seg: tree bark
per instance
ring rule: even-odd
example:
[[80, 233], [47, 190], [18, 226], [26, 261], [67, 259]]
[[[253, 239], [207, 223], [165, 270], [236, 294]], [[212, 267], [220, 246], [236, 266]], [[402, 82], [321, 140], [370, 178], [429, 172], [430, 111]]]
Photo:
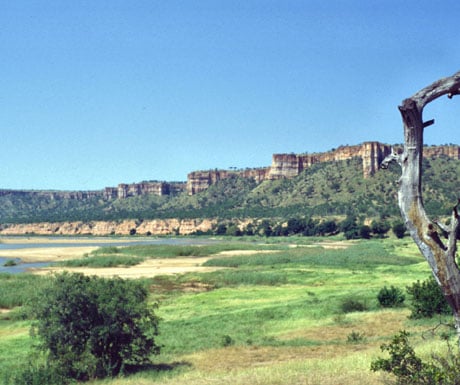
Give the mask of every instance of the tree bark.
[[[436, 280], [440, 286], [444, 295], [453, 311], [460, 344], [460, 271], [455, 259], [457, 250], [457, 237], [459, 225], [458, 202], [453, 209], [451, 222], [449, 226], [441, 228], [429, 219], [424, 208], [422, 193], [422, 178], [423, 138], [424, 128], [434, 123], [434, 121], [423, 122], [423, 109], [430, 102], [444, 95], [451, 97], [460, 93], [460, 71], [451, 76], [437, 81], [421, 90], [409, 98], [404, 100], [399, 108], [402, 117], [404, 128], [404, 152], [398, 156], [392, 155], [398, 161], [402, 168], [398, 197], [399, 206], [408, 231], [429, 264]], [[444, 237], [440, 237], [439, 230]]]

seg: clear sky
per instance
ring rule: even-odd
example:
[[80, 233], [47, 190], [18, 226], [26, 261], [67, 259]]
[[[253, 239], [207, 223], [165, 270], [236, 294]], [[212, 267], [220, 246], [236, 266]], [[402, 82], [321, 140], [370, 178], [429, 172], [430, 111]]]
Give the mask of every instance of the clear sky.
[[[94, 189], [147, 180], [185, 181], [190, 171], [217, 168], [270, 166], [272, 153], [297, 153], [325, 151], [343, 144], [354, 144], [374, 140], [392, 144], [403, 142], [402, 124], [397, 107], [401, 101], [439, 78], [452, 75], [460, 69], [460, 1], [456, 0], [275, 0], [74, 0], [0, 0], [0, 188], [77, 190]], [[426, 129], [426, 143], [431, 144], [459, 143], [460, 97], [433, 102], [425, 110], [425, 119], [436, 118], [436, 124]]]

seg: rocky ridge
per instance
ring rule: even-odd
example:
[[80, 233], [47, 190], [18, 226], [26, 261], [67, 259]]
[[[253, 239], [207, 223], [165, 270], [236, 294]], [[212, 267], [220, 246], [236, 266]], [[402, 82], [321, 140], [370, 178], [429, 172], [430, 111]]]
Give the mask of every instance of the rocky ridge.
[[[84, 191], [56, 191], [34, 190], [10, 190], [6, 189], [0, 190], [0, 195], [28, 195], [44, 197], [52, 199], [67, 199], [82, 200], [96, 198], [105, 200], [124, 199], [129, 197], [153, 194], [158, 196], [179, 194], [185, 191], [191, 196], [205, 190], [220, 180], [235, 176], [254, 179], [257, 184], [267, 180], [273, 180], [285, 178], [293, 178], [316, 163], [346, 160], [356, 158], [362, 159], [363, 174], [365, 178], [372, 176], [378, 170], [380, 162], [391, 152], [391, 146], [379, 142], [373, 141], [355, 145], [345, 145], [327, 152], [307, 154], [273, 154], [271, 166], [238, 170], [226, 170], [218, 169], [202, 171], [193, 171], [187, 175], [187, 182], [144, 181], [139, 183], [126, 184], [122, 183], [115, 187], [106, 187], [102, 190]], [[443, 146], [432, 146], [424, 148], [424, 157], [436, 157], [445, 156], [455, 159], [460, 159], [460, 145], [445, 145]]]

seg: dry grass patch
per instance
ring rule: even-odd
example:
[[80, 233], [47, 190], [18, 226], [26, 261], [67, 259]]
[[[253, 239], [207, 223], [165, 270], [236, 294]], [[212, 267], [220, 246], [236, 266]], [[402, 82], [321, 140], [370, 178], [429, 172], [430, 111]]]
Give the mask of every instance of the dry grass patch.
[[297, 361], [301, 362], [307, 360], [316, 359], [327, 360], [346, 355], [357, 349], [356, 346], [344, 345], [319, 345], [321, 346], [282, 347], [235, 346], [218, 349], [213, 349], [184, 356], [183, 360], [191, 363], [194, 369], [205, 372], [234, 370], [255, 367], [267, 367], [277, 364]]
[[399, 330], [404, 329], [404, 325], [410, 312], [408, 309], [403, 310], [384, 310], [374, 313], [341, 315], [334, 317], [329, 324], [323, 326], [313, 327], [307, 327], [302, 329], [292, 330], [277, 337], [282, 340], [291, 340], [300, 338], [318, 342], [346, 341], [349, 334], [353, 331], [361, 333], [367, 338], [375, 338], [395, 335]]

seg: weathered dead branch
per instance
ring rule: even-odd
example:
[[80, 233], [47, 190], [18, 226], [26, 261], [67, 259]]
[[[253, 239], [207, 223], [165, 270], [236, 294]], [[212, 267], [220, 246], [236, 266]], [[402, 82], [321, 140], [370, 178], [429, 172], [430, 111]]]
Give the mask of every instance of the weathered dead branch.
[[460, 72], [449, 77], [441, 79], [422, 89], [411, 97], [404, 100], [399, 108], [402, 117], [404, 128], [404, 150], [402, 154], [391, 154], [385, 161], [397, 160], [402, 169], [402, 175], [399, 182], [398, 203], [408, 231], [429, 264], [434, 275], [453, 311], [456, 322], [457, 331], [460, 339], [460, 271], [456, 262], [457, 242], [460, 224], [458, 209], [460, 201], [453, 208], [451, 221], [449, 226], [440, 226], [435, 222], [429, 219], [424, 208], [422, 193], [422, 178], [423, 136], [424, 128], [432, 125], [435, 120], [423, 121], [423, 110], [426, 105], [436, 99], [445, 95], [450, 98], [460, 93]]

